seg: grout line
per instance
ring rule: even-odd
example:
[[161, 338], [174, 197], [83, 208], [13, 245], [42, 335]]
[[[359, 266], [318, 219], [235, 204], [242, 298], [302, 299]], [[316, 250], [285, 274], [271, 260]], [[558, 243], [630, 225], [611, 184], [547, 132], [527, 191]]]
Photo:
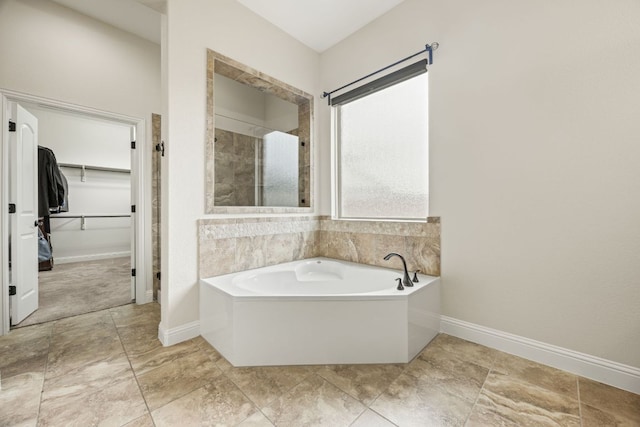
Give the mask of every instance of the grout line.
[[[470, 418], [473, 413], [479, 399], [484, 389], [485, 383], [486, 385], [487, 380], [493, 371], [493, 367], [491, 368], [490, 368], [479, 392], [470, 411], [465, 420], [464, 426], [468, 423], [468, 422]], [[495, 359], [494, 361], [492, 364], [495, 364]]]
[[40, 425], [40, 419], [42, 400], [44, 392], [44, 386], [49, 362], [49, 358], [53, 336], [56, 321], [52, 321], [51, 329], [49, 333], [49, 337], [47, 351], [47, 357], [44, 368], [41, 389], [37, 415], [36, 420], [36, 425]]
[[579, 416], [580, 422], [580, 426], [583, 427], [582, 407], [580, 392], [580, 385], [579, 378], [577, 375], [576, 377], [577, 392], [578, 402]]
[[[143, 400], [148, 413], [154, 427], [156, 426], [155, 421], [153, 417], [146, 398], [143, 392], [136, 373], [132, 365], [129, 355], [120, 335], [120, 331], [113, 317], [113, 314], [109, 308], [108, 310], [109, 314], [114, 326], [116, 330], [117, 335], [121, 345], [135, 381], [138, 387], [138, 389]], [[135, 419], [130, 421], [134, 421]]]

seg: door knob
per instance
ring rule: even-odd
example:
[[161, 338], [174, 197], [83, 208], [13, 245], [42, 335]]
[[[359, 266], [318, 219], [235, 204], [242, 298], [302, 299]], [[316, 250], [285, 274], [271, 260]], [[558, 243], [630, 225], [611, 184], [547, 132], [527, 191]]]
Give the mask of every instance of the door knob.
[[34, 227], [38, 227], [38, 221], [34, 221]]

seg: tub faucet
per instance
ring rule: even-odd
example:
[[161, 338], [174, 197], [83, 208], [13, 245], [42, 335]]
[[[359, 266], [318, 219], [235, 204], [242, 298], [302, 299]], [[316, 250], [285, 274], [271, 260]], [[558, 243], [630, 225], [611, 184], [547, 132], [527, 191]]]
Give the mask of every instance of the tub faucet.
[[404, 275], [402, 280], [402, 284], [406, 287], [413, 287], [414, 285], [411, 279], [410, 279], [406, 263], [404, 257], [397, 253], [390, 253], [383, 258], [387, 261], [394, 256], [396, 256], [400, 258], [402, 262], [404, 270]]

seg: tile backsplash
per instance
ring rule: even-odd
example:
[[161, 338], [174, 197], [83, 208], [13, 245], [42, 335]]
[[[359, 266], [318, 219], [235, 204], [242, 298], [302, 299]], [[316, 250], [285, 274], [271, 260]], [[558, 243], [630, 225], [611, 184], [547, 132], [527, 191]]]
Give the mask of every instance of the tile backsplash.
[[440, 275], [440, 219], [431, 216], [426, 223], [414, 223], [383, 221], [338, 221], [328, 217], [308, 216], [272, 217], [220, 219], [203, 219], [199, 221], [199, 259], [200, 277], [209, 277], [302, 259], [319, 256], [397, 269], [402, 269], [401, 261], [396, 257], [384, 262], [383, 257], [390, 252], [397, 252], [405, 256], [409, 270], [417, 270], [430, 275]]

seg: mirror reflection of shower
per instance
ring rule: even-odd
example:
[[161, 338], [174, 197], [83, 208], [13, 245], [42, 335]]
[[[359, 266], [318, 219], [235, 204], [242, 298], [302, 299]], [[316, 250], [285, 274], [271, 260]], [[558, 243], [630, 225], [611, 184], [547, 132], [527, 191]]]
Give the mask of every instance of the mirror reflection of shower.
[[216, 183], [215, 202], [217, 206], [275, 206], [294, 207], [298, 206], [299, 184], [299, 150], [300, 144], [298, 136], [294, 134], [272, 129], [216, 113], [215, 150], [215, 177]]

